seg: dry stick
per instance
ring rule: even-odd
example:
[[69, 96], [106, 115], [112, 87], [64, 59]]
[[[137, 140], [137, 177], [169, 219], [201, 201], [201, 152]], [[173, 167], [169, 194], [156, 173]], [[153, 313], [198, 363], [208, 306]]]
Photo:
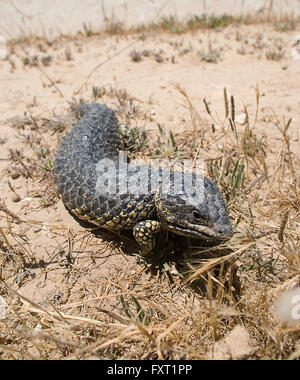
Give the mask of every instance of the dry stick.
[[51, 84], [56, 90], [63, 99], [64, 97], [64, 96], [62, 92], [61, 91], [50, 77], [42, 68], [39, 63], [37, 66], [39, 68], [42, 73], [43, 74], [44, 74]]
[[13, 159], [17, 161], [25, 170], [27, 175], [29, 176], [27, 177], [33, 178], [33, 177], [30, 170], [29, 169], [19, 157], [15, 153], [12, 149], [9, 149], [9, 151]]
[[256, 109], [255, 118], [254, 122], [253, 127], [255, 126], [257, 121], [259, 109], [259, 100], [260, 98], [259, 87], [257, 83], [256, 87], [255, 92], [256, 90]]
[[[38, 307], [34, 307], [24, 306], [27, 310], [33, 313], [37, 313], [43, 315], [48, 316], [51, 321], [55, 320], [58, 321], [64, 321], [69, 323], [68, 321], [80, 322], [81, 323], [88, 324], [100, 327], [104, 327], [102, 326], [107, 323], [105, 321], [105, 323], [98, 320], [74, 315], [70, 315], [62, 313], [52, 312], [45, 310], [43, 310]], [[119, 325], [115, 323], [111, 325], [120, 327], [121, 326], [123, 327], [124, 325]]]
[[128, 325], [131, 324], [131, 320], [130, 319], [126, 319], [122, 317], [111, 311], [95, 306], [93, 307], [98, 310], [100, 312], [104, 313], [113, 319], [114, 319], [118, 321], [124, 325]]
[[12, 6], [15, 10], [18, 13], [23, 17], [28, 19], [32, 19], [30, 18], [32, 17], [27, 15], [14, 4], [13, 0], [10, 0], [10, 2]]
[[[133, 331], [131, 325], [130, 328], [125, 329], [125, 332], [115, 338], [113, 338], [99, 345], [99, 342], [98, 345], [92, 347], [92, 349], [95, 353], [96, 350], [96, 352], [109, 346], [114, 343], [117, 343], [139, 333], [138, 329], [136, 327]], [[89, 350], [89, 347], [86, 349]]]
[[288, 154], [293, 180], [294, 194], [295, 192], [296, 197], [298, 197], [297, 181], [296, 176], [296, 175], [293, 163], [292, 156], [290, 148], [290, 143], [289, 138], [286, 134], [286, 132], [289, 127], [291, 123], [292, 119], [290, 118], [284, 128], [284, 138]]
[[11, 248], [11, 246], [2, 228], [0, 226], [0, 236], [1, 234], [7, 246]]
[[[40, 305], [39, 305], [25, 296], [21, 294], [13, 289], [11, 287], [7, 288], [1, 284], [0, 283], [0, 287], [3, 291], [12, 293], [29, 304], [33, 305], [35, 308], [41, 312], [43, 312], [47, 315], [51, 317], [53, 316], [53, 315]], [[57, 316], [56, 317], [57, 319]]]
[[86, 86], [87, 83], [94, 73], [95, 72], [102, 66], [104, 65], [111, 60], [132, 46], [137, 43], [138, 40], [136, 40], [134, 41], [122, 49], [117, 52], [111, 57], [107, 58], [107, 59], [96, 66], [90, 73], [85, 81], [75, 93], [75, 95], [78, 95], [82, 90], [84, 86]]
[[[38, 338], [41, 339], [48, 339], [56, 343], [59, 349], [61, 345], [62, 346], [64, 347], [69, 346], [75, 348], [82, 349], [83, 346], [76, 343], [67, 341], [60, 339], [59, 339], [53, 335], [47, 334], [42, 332], [41, 334], [40, 332], [34, 335], [35, 340], [36, 339]], [[29, 337], [31, 337], [30, 335]]]
[[227, 255], [219, 258], [209, 260], [205, 265], [198, 269], [193, 273], [185, 280], [184, 279], [184, 283], [189, 283], [203, 273], [211, 269], [217, 265], [230, 259], [247, 249], [252, 246], [255, 242], [256, 241], [252, 241], [252, 242], [238, 249], [238, 250]]
[[286, 211], [282, 219], [280, 227], [280, 230], [278, 234], [278, 238], [281, 243], [283, 243], [283, 239], [284, 233], [285, 228], [288, 221], [289, 211]]
[[[277, 334], [283, 334], [287, 333], [292, 332], [300, 331], [300, 326], [296, 326], [294, 327], [283, 329], [282, 329], [275, 331]], [[299, 355], [300, 354], [300, 350], [299, 350], [295, 352], [292, 354], [291, 354], [290, 358], [288, 360], [291, 360], [292, 355], [293, 355], [297, 352], [298, 354], [296, 355]]]
[[43, 135], [40, 130], [39, 126], [36, 119], [32, 114], [31, 110], [28, 106], [27, 109], [27, 110], [29, 113], [34, 126], [35, 126], [36, 129], [39, 134], [39, 135], [43, 141], [44, 142], [46, 143], [46, 141]]
[[[100, 67], [104, 65], [108, 62], [128, 49], [139, 41], [140, 35], [135, 39], [135, 40], [114, 54], [113, 55], [97, 65], [98, 66], [94, 67], [87, 77], [87, 78], [84, 82], [75, 93], [75, 95], [78, 95], [80, 93], [84, 86], [86, 86], [89, 80], [92, 76]], [[166, 0], [156, 14], [151, 23], [152, 23], [156, 20], [159, 15], [170, 0]]]
[[223, 180], [223, 176], [225, 169], [226, 162], [226, 158], [224, 155], [222, 158], [221, 168], [219, 177], [218, 182], [218, 186], [222, 185], [221, 184], [222, 178]]
[[8, 209], [4, 203], [0, 202], [0, 211], [4, 212], [5, 214], [9, 216], [13, 219], [15, 219], [19, 222], [23, 222], [23, 220], [18, 217], [20, 216], [18, 216]]
[[68, 356], [67, 359], [72, 360], [73, 360], [73, 358], [86, 352], [90, 352], [94, 353], [111, 345], [115, 343], [117, 343], [139, 333], [139, 332], [136, 327], [133, 331], [132, 329], [133, 327], [132, 325], [124, 329], [124, 330], [121, 334], [105, 342], [100, 344], [99, 341], [95, 343], [90, 346], [84, 347], [81, 349], [79, 346], [80, 350], [73, 355]]
[[[30, 299], [22, 295], [18, 292], [10, 288], [7, 290], [12, 292], [25, 301], [29, 304], [30, 304], [34, 307], [29, 306], [25, 304], [22, 306], [24, 307], [28, 310], [34, 313], [38, 313], [47, 316], [52, 320], [61, 321], [69, 324], [68, 320], [91, 324], [93, 325], [102, 327], [103, 326], [103, 322], [96, 320], [88, 318], [65, 314], [61, 313], [55, 308], [54, 307], [55, 312], [51, 312], [45, 309]], [[0, 285], [0, 287], [4, 288], [5, 287]], [[53, 307], [52, 303], [51, 306]], [[116, 326], [116, 324], [113, 325]]]
[[225, 118], [224, 122], [226, 120], [229, 114], [228, 98], [227, 93], [226, 87], [224, 87], [224, 96], [225, 112]]

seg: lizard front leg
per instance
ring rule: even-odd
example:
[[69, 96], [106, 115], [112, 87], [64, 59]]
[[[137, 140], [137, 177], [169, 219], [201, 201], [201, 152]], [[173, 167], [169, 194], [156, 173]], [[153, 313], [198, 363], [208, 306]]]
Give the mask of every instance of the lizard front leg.
[[155, 234], [161, 231], [162, 227], [160, 222], [159, 221], [151, 220], [146, 220], [144, 221], [138, 222], [135, 226], [133, 230], [133, 234], [135, 239], [138, 243], [142, 249], [144, 255], [147, 255], [155, 246]]

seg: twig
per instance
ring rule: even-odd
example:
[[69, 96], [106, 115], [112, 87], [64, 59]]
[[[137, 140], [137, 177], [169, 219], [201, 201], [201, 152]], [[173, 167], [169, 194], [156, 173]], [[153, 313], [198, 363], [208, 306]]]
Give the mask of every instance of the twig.
[[27, 177], [33, 178], [32, 174], [31, 173], [31, 172], [20, 158], [16, 155], [12, 149], [8, 150], [10, 151], [11, 157], [15, 160], [25, 169], [26, 173], [29, 176]]
[[43, 74], [44, 74], [51, 84], [56, 90], [63, 99], [64, 97], [64, 96], [60, 89], [58, 87], [50, 77], [42, 68], [39, 63], [37, 66], [39, 68], [42, 73]]
[[[92, 76], [100, 67], [104, 65], [111, 60], [122, 53], [127, 50], [138, 42], [141, 36], [140, 34], [135, 40], [126, 46], [122, 49], [118, 51], [110, 57], [105, 60], [97, 65], [97, 66], [93, 68], [89, 74], [84, 82], [75, 93], [77, 95], [80, 93], [84, 86], [86, 86], [89, 80]], [[170, 0], [166, 0], [159, 10], [158, 11], [152, 21], [152, 23], [156, 20], [159, 15]]]

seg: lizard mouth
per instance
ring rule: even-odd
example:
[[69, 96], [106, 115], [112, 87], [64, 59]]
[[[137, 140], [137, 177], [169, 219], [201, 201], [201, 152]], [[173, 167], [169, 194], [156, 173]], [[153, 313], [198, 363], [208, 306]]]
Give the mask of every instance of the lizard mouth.
[[178, 235], [179, 235], [201, 239], [213, 241], [219, 241], [228, 240], [232, 235], [232, 230], [228, 231], [224, 231], [217, 232], [211, 228], [204, 226], [201, 227], [201, 231], [196, 229], [189, 228], [188, 226], [181, 226], [174, 223], [168, 223], [167, 228], [171, 231]]
[[207, 227], [205, 227], [205, 231], [200, 231], [192, 229], [187, 227], [179, 226], [175, 224], [171, 223], [172, 224], [168, 224], [168, 229], [179, 235], [190, 237], [199, 238], [209, 240], [213, 240], [217, 239], [215, 232], [211, 229]]

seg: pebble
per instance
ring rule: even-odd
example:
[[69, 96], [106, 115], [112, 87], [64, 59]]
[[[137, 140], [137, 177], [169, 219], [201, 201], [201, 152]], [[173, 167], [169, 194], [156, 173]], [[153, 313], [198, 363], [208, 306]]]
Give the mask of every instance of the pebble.
[[242, 125], [244, 125], [246, 123], [247, 115], [244, 113], [242, 113], [237, 115], [236, 114], [235, 121], [238, 123]]
[[14, 202], [18, 202], [22, 199], [21, 198], [18, 194], [15, 193], [12, 197], [12, 201]]
[[16, 171], [12, 171], [11, 170], [10, 175], [12, 179], [17, 179], [20, 175], [20, 173]]

